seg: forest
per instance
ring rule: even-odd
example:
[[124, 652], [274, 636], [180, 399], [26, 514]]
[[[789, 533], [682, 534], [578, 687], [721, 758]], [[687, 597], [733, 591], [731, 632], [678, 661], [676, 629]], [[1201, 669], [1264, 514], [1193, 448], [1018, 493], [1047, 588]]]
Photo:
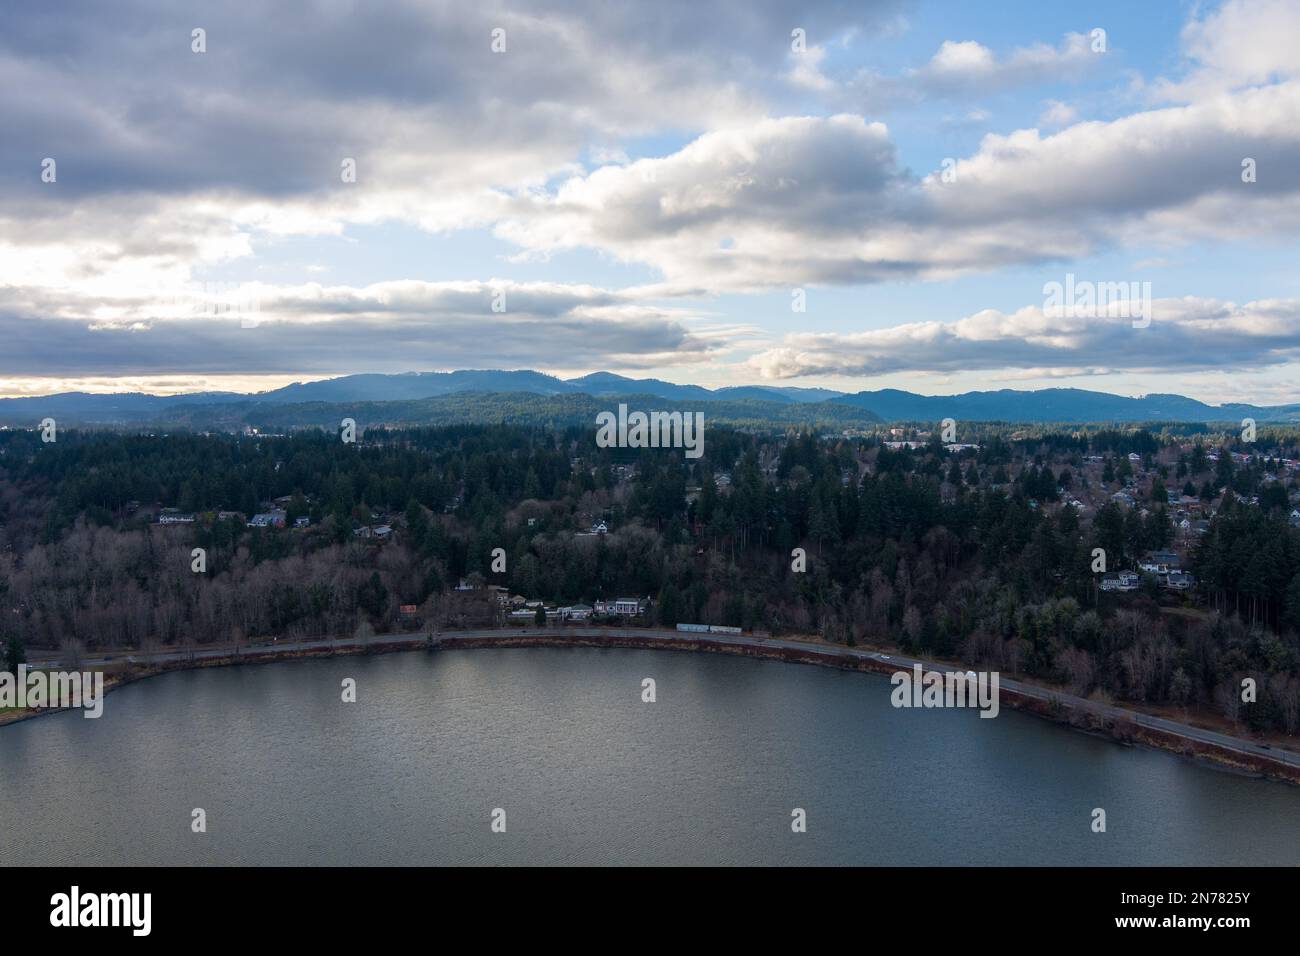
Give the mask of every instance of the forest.
[[[453, 425], [366, 430], [354, 445], [316, 428], [281, 436], [64, 430], [52, 444], [33, 431], [0, 430], [0, 639], [16, 654], [20, 648], [144, 648], [387, 631], [403, 626], [399, 607], [414, 604], [435, 625], [491, 624], [496, 614], [486, 584], [553, 604], [630, 596], [651, 598], [645, 624], [711, 623], [883, 645], [1058, 684], [1078, 694], [1240, 716], [1256, 730], [1296, 731], [1300, 719], [1300, 531], [1293, 519], [1297, 434], [1278, 430], [1248, 447], [1232, 436], [1157, 428], [1060, 430], [981, 425], [953, 452], [932, 436], [908, 445], [882, 436], [796, 429], [709, 428], [702, 459], [686, 460], [679, 450], [598, 448], [591, 426]], [[1175, 545], [1174, 500], [1193, 495], [1213, 508], [1206, 532], [1185, 549], [1198, 586], [1188, 595], [1161, 591], [1150, 578], [1131, 595], [1099, 589], [1093, 549], [1103, 548], [1111, 568], [1132, 567], [1143, 554]], [[273, 506], [283, 509], [288, 527], [249, 528], [246, 519]], [[1241, 716], [1237, 689], [1243, 676], [1257, 679], [1260, 702]], [[194, 523], [158, 524], [161, 508], [194, 516]], [[382, 541], [357, 534], [379, 522], [396, 530]], [[1124, 507], [1110, 497], [1127, 487], [1144, 506]], [[506, 571], [493, 573], [491, 554], [504, 549]], [[207, 554], [203, 573], [191, 569], [195, 547]], [[806, 571], [794, 571], [796, 548], [806, 553]], [[588, 533], [599, 520], [609, 533]]]

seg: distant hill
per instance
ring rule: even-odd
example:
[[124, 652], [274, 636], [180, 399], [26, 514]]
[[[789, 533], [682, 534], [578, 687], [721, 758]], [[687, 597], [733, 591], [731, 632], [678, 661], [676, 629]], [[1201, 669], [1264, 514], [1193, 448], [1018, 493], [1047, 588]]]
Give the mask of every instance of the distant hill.
[[607, 372], [598, 372], [582, 377], [568, 380], [564, 383], [575, 393], [583, 393], [595, 396], [612, 396], [634, 394], [650, 395], [675, 400], [707, 400], [717, 397], [714, 392], [701, 386], [691, 385], [680, 385], [655, 379], [633, 379]]
[[408, 401], [325, 403], [279, 403], [243, 401], [223, 404], [193, 405], [170, 409], [168, 420], [161, 424], [205, 430], [230, 430], [251, 426], [267, 432], [314, 426], [335, 429], [344, 417], [354, 418], [360, 428], [382, 425], [512, 424], [557, 427], [594, 426], [597, 413], [612, 410], [613, 402], [625, 402], [631, 410], [701, 412], [707, 425], [849, 427], [876, 424], [880, 421], [871, 411], [841, 404], [762, 401], [676, 400], [641, 394], [598, 397], [583, 393], [547, 395], [523, 392], [502, 393], [464, 392]]
[[1300, 405], [1266, 407], [1241, 404], [1214, 406], [1179, 395], [1157, 394], [1134, 398], [1078, 389], [1008, 390], [970, 392], [948, 396], [924, 396], [905, 391], [888, 389], [862, 392], [837, 398], [834, 402], [869, 409], [887, 421], [937, 421], [948, 416], [959, 421], [998, 421], [1031, 423], [1174, 422], [1237, 422], [1246, 417], [1255, 418], [1257, 422], [1300, 422]]
[[238, 393], [210, 392], [173, 396], [160, 396], [138, 393], [101, 394], [80, 392], [69, 392], [47, 396], [0, 399], [0, 424], [33, 426], [47, 416], [61, 422], [88, 424], [121, 424], [151, 421], [167, 417], [169, 408], [208, 405], [246, 399], [248, 397]]
[[[1300, 422], [1300, 404], [1268, 407], [1239, 404], [1214, 406], [1179, 395], [1156, 394], [1133, 398], [1077, 389], [975, 391], [949, 396], [928, 396], [892, 389], [847, 394], [826, 389], [754, 385], [712, 388], [599, 372], [568, 380], [533, 370], [462, 370], [395, 374], [360, 374], [294, 384], [253, 395], [217, 392], [176, 395], [64, 393], [44, 397], [0, 399], [0, 424], [30, 426], [49, 416], [66, 425], [190, 424], [194, 427], [220, 427], [213, 423], [250, 422], [260, 414], [269, 423], [273, 406], [294, 409], [283, 416], [288, 421], [310, 406], [348, 406], [390, 404], [389, 414], [420, 422], [429, 414], [442, 421], [451, 407], [476, 420], [492, 420], [506, 408], [523, 408], [526, 397], [613, 399], [632, 395], [672, 403], [692, 403], [689, 410], [715, 409], [717, 420], [736, 421], [741, 416], [767, 415], [771, 424], [795, 424], [813, 421], [904, 421], [933, 422], [949, 416], [959, 421], [995, 421], [1037, 423], [1237, 422], [1249, 416], [1260, 423]], [[477, 412], [464, 402], [419, 403], [470, 395], [487, 396], [492, 407]]]
[[411, 400], [469, 391], [490, 392], [530, 392], [540, 394], [561, 394], [579, 391], [559, 378], [533, 371], [462, 370], [450, 372], [418, 372], [399, 374], [360, 374], [313, 382], [295, 383], [276, 390], [238, 398], [277, 403], [385, 401]]

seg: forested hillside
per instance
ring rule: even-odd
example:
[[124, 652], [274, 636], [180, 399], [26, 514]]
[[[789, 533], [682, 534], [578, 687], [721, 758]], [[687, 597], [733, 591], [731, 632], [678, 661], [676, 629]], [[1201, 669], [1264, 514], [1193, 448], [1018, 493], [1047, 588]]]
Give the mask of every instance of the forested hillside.
[[[833, 641], [883, 643], [1067, 685], [1074, 692], [1236, 713], [1240, 678], [1256, 677], [1262, 706], [1249, 709], [1254, 725], [1294, 731], [1300, 723], [1300, 528], [1296, 527], [1296, 435], [1279, 431], [1248, 447], [1218, 436], [1145, 431], [1031, 432], [989, 427], [965, 436], [958, 451], [921, 432], [910, 442], [807, 432], [711, 428], [698, 461], [671, 450], [597, 448], [591, 427], [461, 426], [365, 431], [354, 445], [314, 429], [281, 437], [64, 431], [48, 445], [33, 431], [0, 431], [0, 626], [5, 640], [69, 649], [244, 641], [287, 635], [348, 634], [404, 627], [400, 605], [416, 605], [427, 627], [500, 621], [488, 584], [547, 604], [649, 596], [648, 623], [704, 622], [822, 636]], [[1131, 594], [1105, 592], [1094, 562], [1099, 547], [1110, 571], [1136, 567], [1149, 552], [1173, 549], [1198, 582], [1184, 593], [1163, 588], [1148, 574]], [[247, 527], [253, 514], [278, 508], [287, 527]], [[206, 571], [192, 571], [193, 548], [206, 550]], [[492, 553], [504, 550], [506, 571], [493, 573]], [[806, 571], [795, 570], [795, 548], [806, 552]]]

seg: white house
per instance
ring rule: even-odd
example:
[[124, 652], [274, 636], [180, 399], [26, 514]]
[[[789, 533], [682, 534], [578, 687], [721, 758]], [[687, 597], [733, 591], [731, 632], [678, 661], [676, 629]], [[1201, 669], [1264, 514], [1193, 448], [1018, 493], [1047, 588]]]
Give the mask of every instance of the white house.
[[1118, 572], [1111, 572], [1104, 575], [1100, 586], [1103, 591], [1131, 591], [1137, 589], [1140, 579], [1138, 575], [1132, 571], [1125, 570]]
[[643, 602], [635, 598], [619, 598], [613, 601], [599, 599], [595, 602], [594, 609], [595, 614], [600, 615], [638, 616], [643, 610]]
[[637, 598], [618, 598], [614, 603], [612, 607], [612, 613], [624, 616], [636, 616], [640, 614], [642, 610], [642, 604]]

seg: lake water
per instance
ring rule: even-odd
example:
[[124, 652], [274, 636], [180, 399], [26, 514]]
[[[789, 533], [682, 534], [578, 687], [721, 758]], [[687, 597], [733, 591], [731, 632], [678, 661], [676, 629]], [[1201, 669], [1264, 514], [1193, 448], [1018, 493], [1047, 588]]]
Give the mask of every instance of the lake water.
[[[1300, 788], [1218, 771], [1171, 754], [1123, 747], [1003, 708], [997, 719], [980, 719], [975, 711], [893, 709], [884, 676], [711, 655], [645, 650], [576, 648], [448, 650], [178, 672], [133, 684], [109, 695], [99, 721], [69, 712], [0, 728], [0, 864], [1063, 864], [1300, 864]], [[191, 810], [206, 810], [207, 833], [191, 833]], [[341, 681], [357, 681], [357, 703], [341, 702]], [[807, 833], [791, 832], [793, 808], [806, 810]], [[641, 702], [644, 677], [656, 680], [657, 703]], [[1091, 832], [1092, 809], [1107, 813], [1107, 833]], [[494, 807], [506, 810], [506, 833], [489, 828]]]

